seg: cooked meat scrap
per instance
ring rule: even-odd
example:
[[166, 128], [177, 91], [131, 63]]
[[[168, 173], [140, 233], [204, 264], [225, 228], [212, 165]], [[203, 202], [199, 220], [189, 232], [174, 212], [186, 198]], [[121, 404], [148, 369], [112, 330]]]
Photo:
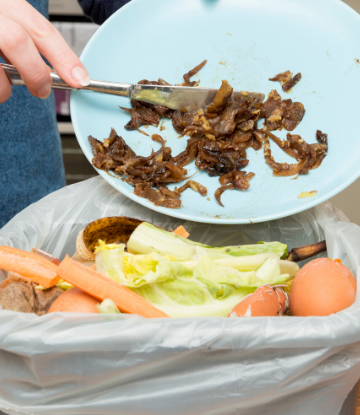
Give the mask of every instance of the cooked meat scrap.
[[[268, 125], [275, 121], [273, 120], [279, 121], [279, 119], [277, 119], [278, 111], [279, 113], [278, 109], [280, 106], [281, 100], [281, 96], [278, 94], [276, 90], [272, 90], [269, 95], [267, 100], [264, 103], [262, 108], [260, 117], [265, 119], [265, 125]], [[272, 121], [269, 121], [270, 116], [271, 118]], [[282, 118], [282, 111], [280, 115]]]
[[253, 131], [253, 135], [254, 137], [260, 144], [263, 143], [263, 142], [265, 138], [262, 132], [258, 130], [257, 131]]
[[153, 141], [160, 143], [163, 148], [165, 148], [165, 146], [166, 140], [165, 140], [158, 134], [153, 134], [151, 137]]
[[176, 189], [180, 194], [184, 192], [186, 189], [190, 188], [194, 191], [200, 193], [201, 196], [206, 196], [207, 194], [207, 188], [197, 182], [192, 180], [188, 180], [185, 184], [178, 189]]
[[197, 114], [193, 113], [183, 113], [180, 111], [174, 111], [172, 119], [172, 123], [175, 130], [180, 134], [184, 133], [185, 128], [192, 124], [193, 123], [195, 118], [197, 117], [196, 121], [194, 122], [199, 122], [199, 117]]
[[247, 143], [249, 148], [250, 147], [252, 148], [256, 151], [260, 150], [262, 147], [262, 142], [258, 141], [253, 135], [252, 137]]
[[236, 124], [235, 119], [240, 110], [239, 102], [237, 100], [233, 100], [226, 106], [224, 110], [220, 115], [218, 121], [213, 125], [212, 134], [216, 137], [224, 137], [229, 134], [230, 134], [235, 130]]
[[234, 144], [237, 144], [246, 142], [252, 137], [253, 133], [253, 131], [244, 132], [237, 130], [235, 130], [231, 135], [229, 139], [230, 142]]
[[290, 91], [300, 80], [302, 77], [301, 73], [298, 73], [291, 79], [285, 83], [282, 87], [283, 91], [286, 92]]
[[224, 186], [230, 183], [232, 183], [234, 187], [240, 190], [245, 190], [249, 188], [250, 186], [249, 180], [256, 174], [252, 173], [247, 173], [244, 171], [233, 171], [220, 177], [219, 180], [221, 185]]
[[[126, 112], [131, 113], [131, 121], [127, 124], [126, 129], [138, 129], [142, 125], [158, 125], [162, 117], [172, 118], [174, 129], [182, 136], [186, 135], [190, 137], [185, 150], [173, 158], [170, 150], [161, 136], [156, 134], [150, 137], [161, 145], [161, 149], [145, 157], [137, 156], [113, 130], [109, 138], [101, 142], [89, 136], [89, 140], [94, 154], [93, 165], [107, 171], [114, 171], [126, 182], [135, 187], [135, 194], [148, 199], [157, 205], [175, 208], [180, 206], [180, 192], [190, 187], [203, 193], [207, 189], [193, 181], [189, 181], [178, 189], [170, 190], [166, 186], [171, 183], [179, 183], [185, 179], [187, 172], [183, 167], [194, 161], [199, 170], [206, 170], [210, 176], [221, 176], [221, 186], [216, 193], [217, 199], [221, 204], [221, 194], [228, 188], [243, 190], [249, 187], [249, 181], [254, 174], [240, 171], [248, 165], [246, 151], [250, 146], [257, 152], [265, 142], [265, 161], [272, 166], [276, 175], [307, 174], [310, 170], [318, 167], [326, 155], [327, 136], [317, 131], [318, 144], [307, 145], [299, 136], [288, 134], [287, 140], [281, 140], [270, 131], [285, 129], [292, 132], [301, 121], [305, 113], [304, 106], [289, 99], [283, 100], [276, 90], [272, 90], [264, 103], [264, 94], [251, 94], [244, 92], [234, 95], [231, 85], [226, 81], [222, 81], [222, 85], [210, 105], [205, 109], [189, 112], [184, 109], [176, 111], [148, 103], [131, 100], [132, 109], [123, 108]], [[264, 133], [288, 154], [297, 159], [298, 164], [276, 163], [272, 158], [268, 137], [265, 140]], [[290, 70], [272, 77], [271, 81], [279, 81], [286, 89], [300, 80], [302, 74], [297, 74], [293, 79]], [[184, 75], [184, 86], [195, 86], [198, 82], [191, 82], [190, 78], [194, 75], [205, 65], [205, 61]], [[140, 80], [138, 84], [163, 86], [169, 84], [161, 78], [157, 81]], [[264, 129], [258, 131], [258, 120], [265, 118]]]
[[131, 120], [125, 125], [125, 129], [130, 130], [137, 130], [140, 126], [145, 125], [152, 125], [156, 127], [158, 126], [161, 117], [154, 109], [143, 106], [137, 106], [132, 109], [131, 116]]
[[238, 125], [237, 128], [241, 129], [244, 132], [248, 131], [253, 129], [254, 125], [254, 120], [248, 120]]
[[[264, 131], [265, 134], [273, 139], [279, 147], [289, 155], [295, 158], [298, 162], [297, 164], [279, 163], [275, 162], [271, 154], [269, 139], [265, 139], [264, 154], [266, 163], [273, 168], [273, 174], [279, 176], [287, 176], [307, 174], [312, 170], [318, 168], [321, 164], [327, 153], [327, 144], [322, 143], [308, 144], [298, 135], [287, 134], [287, 140], [282, 141], [271, 133]], [[318, 133], [317, 138], [321, 135]]]
[[175, 189], [176, 190], [172, 191], [166, 187], [161, 185], [159, 185], [157, 186], [161, 193], [174, 199], [180, 199], [181, 193]]
[[221, 86], [219, 90], [215, 96], [211, 104], [207, 107], [206, 112], [209, 113], [215, 113], [217, 114], [221, 112], [225, 107], [229, 101], [231, 97], [233, 90], [233, 89], [228, 82], [229, 81], [223, 80]]
[[146, 157], [138, 156], [132, 150], [124, 141], [122, 138], [116, 135], [114, 139], [108, 148], [104, 148], [99, 141], [89, 136], [89, 140], [95, 153], [93, 161], [94, 166], [100, 169], [107, 171], [111, 170], [123, 177], [123, 180], [134, 186], [139, 183], [145, 182], [154, 185], [158, 183], [178, 183], [185, 179], [187, 172], [182, 166], [176, 166], [172, 160], [171, 151], [170, 147], [165, 147], [165, 140], [160, 136], [156, 134], [151, 138], [161, 144], [161, 148], [157, 152], [152, 151], [150, 155]]
[[152, 188], [150, 183], [139, 183], [135, 185], [134, 194], [140, 197], [145, 198], [155, 204], [155, 206], [159, 206], [176, 209], [181, 207], [181, 202], [178, 198], [174, 198], [164, 193], [164, 191], [158, 190]]
[[272, 155], [270, 147], [270, 143], [268, 138], [266, 138], [264, 144], [264, 153], [265, 161], [269, 166], [273, 168], [273, 174], [277, 176], [291, 176], [295, 175], [299, 173], [299, 165], [297, 164], [279, 163], [275, 162], [274, 158]]
[[198, 153], [195, 164], [201, 170], [206, 170], [210, 176], [226, 174], [231, 171], [239, 170], [247, 165], [249, 161], [245, 159], [246, 155], [245, 149], [241, 144], [233, 144], [227, 141], [220, 141], [214, 142], [207, 140], [203, 140], [198, 143]]
[[287, 131], [293, 131], [302, 120], [304, 116], [305, 112], [305, 109], [303, 104], [298, 102], [294, 102], [285, 110], [283, 115], [282, 124]]
[[110, 133], [109, 138], [105, 138], [103, 142], [103, 146], [104, 148], [108, 148], [114, 141], [117, 135], [116, 131], [112, 128]]
[[207, 60], [204, 60], [204, 61], [191, 70], [187, 73], [183, 75], [183, 77], [186, 86], [194, 86], [196, 83], [196, 81], [191, 82], [190, 79], [190, 78], [196, 74], [204, 67], [207, 62]]
[[91, 145], [94, 156], [95, 156], [92, 161], [93, 165], [98, 168], [107, 171], [111, 169], [115, 169], [126, 162], [126, 160], [134, 158], [136, 155], [132, 150], [125, 142], [121, 137], [117, 136], [116, 132], [112, 130], [110, 134], [111, 139], [108, 147], [104, 147], [101, 142], [97, 140], [91, 136], [89, 136], [89, 141]]
[[199, 141], [203, 140], [198, 138], [195, 137], [191, 138], [187, 141], [187, 146], [185, 150], [174, 157], [174, 161], [179, 165], [181, 166], [185, 166], [191, 163], [197, 157], [198, 151], [198, 147]]
[[262, 115], [265, 119], [265, 126], [267, 131], [278, 130], [284, 128], [288, 131], [293, 131], [303, 118], [305, 113], [305, 109], [302, 103], [297, 102], [293, 103], [291, 99], [281, 100], [281, 96], [274, 89], [269, 95], [268, 100], [264, 104], [262, 110]]
[[328, 135], [323, 133], [319, 130], [317, 130], [316, 135], [317, 140], [320, 144], [324, 144], [327, 145], [328, 143]]
[[249, 180], [256, 174], [252, 173], [247, 173], [243, 171], [233, 171], [229, 173], [220, 177], [219, 181], [222, 186], [215, 191], [215, 197], [218, 202], [223, 208], [224, 206], [221, 201], [221, 197], [224, 192], [229, 189], [245, 190], [249, 189], [250, 185]]
[[229, 189], [234, 189], [234, 186], [231, 184], [227, 184], [229, 185], [222, 186], [216, 190], [214, 194], [215, 198], [219, 204], [220, 206], [224, 207], [223, 203], [221, 201], [221, 197], [224, 192]]
[[288, 69], [286, 72], [280, 73], [274, 77], [269, 79], [271, 81], [276, 82], [278, 81], [283, 85], [287, 82], [292, 78], [293, 73], [291, 73]]

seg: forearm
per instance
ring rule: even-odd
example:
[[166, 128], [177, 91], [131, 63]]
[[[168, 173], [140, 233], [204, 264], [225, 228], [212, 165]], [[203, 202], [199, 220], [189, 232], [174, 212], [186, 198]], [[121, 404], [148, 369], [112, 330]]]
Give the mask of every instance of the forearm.
[[78, 0], [80, 5], [84, 11], [85, 15], [89, 16], [96, 24], [101, 24], [120, 8], [132, 0]]

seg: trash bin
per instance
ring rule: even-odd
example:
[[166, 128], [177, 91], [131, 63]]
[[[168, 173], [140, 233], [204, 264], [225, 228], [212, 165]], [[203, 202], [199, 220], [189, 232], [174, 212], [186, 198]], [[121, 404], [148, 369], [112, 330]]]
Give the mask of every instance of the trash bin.
[[[356, 388], [360, 375], [360, 302], [358, 294], [354, 305], [339, 313], [326, 317], [220, 318], [146, 319], [133, 315], [111, 315], [49, 314], [41, 317], [4, 310], [0, 311], [0, 410], [10, 414], [60, 415], [156, 414], [267, 415], [345, 415], [355, 413]], [[215, 246], [277, 240], [288, 244], [289, 248], [319, 241], [326, 238], [329, 256], [340, 260], [359, 276], [360, 256], [360, 228], [347, 220], [343, 213], [327, 202], [310, 211], [265, 223], [229, 226], [186, 222], [156, 213], [137, 204], [117, 192], [99, 177], [61, 189], [24, 210], [0, 231], [0, 244], [29, 250], [36, 245], [60, 258], [74, 253], [77, 233], [88, 223], [100, 217], [122, 215], [140, 218], [167, 228], [182, 225], [190, 232], [192, 239]]]

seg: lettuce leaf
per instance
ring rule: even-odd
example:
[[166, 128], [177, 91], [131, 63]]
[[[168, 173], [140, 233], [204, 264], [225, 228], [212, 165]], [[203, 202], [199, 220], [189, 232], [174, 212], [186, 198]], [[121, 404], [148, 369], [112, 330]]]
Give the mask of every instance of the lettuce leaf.
[[240, 257], [268, 253], [274, 253], [282, 257], [287, 257], [287, 245], [279, 242], [258, 242], [257, 244], [220, 247], [212, 247], [186, 239], [172, 232], [168, 232], [148, 223], [144, 222], [133, 231], [127, 244], [128, 251], [134, 254], [149, 254], [152, 252], [156, 252], [163, 256], [169, 257], [181, 261], [186, 261], [199, 260], [204, 254], [213, 259], [232, 257]]
[[99, 304], [96, 306], [98, 310], [101, 314], [120, 314], [120, 312], [113, 301], [110, 299], [106, 299], [100, 304]]
[[244, 272], [226, 265], [219, 264], [207, 255], [203, 255], [200, 261], [190, 267], [183, 263], [174, 261], [155, 252], [144, 255], [134, 255], [124, 251], [124, 245], [107, 245], [101, 242], [96, 257], [96, 266], [97, 270], [131, 289], [152, 303], [171, 317], [216, 316], [227, 316], [232, 309], [247, 295], [253, 292], [257, 287], [267, 284], [271, 285], [282, 284], [291, 278], [289, 274], [281, 274], [279, 259], [272, 257], [265, 258], [259, 267]]

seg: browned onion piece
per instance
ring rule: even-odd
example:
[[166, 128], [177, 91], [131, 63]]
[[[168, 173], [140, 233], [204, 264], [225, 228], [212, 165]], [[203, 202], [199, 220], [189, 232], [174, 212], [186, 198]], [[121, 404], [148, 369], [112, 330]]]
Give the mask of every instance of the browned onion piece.
[[216, 114], [224, 110], [224, 109], [226, 105], [230, 99], [233, 91], [233, 89], [228, 82], [229, 81], [223, 80], [221, 86], [219, 90], [215, 96], [211, 104], [207, 107], [206, 112], [209, 113], [216, 113]]
[[280, 73], [274, 77], [273, 78], [269, 78], [269, 80], [274, 82], [278, 81], [283, 85], [291, 79], [293, 74], [288, 70], [286, 72]]
[[157, 206], [159, 206], [176, 209], [176, 208], [180, 208], [181, 204], [181, 200], [170, 197], [159, 190], [153, 189], [149, 183], [139, 183], [135, 185], [135, 189], [134, 194], [140, 197], [145, 198], [152, 202]]
[[183, 79], [184, 79], [186, 85], [191, 86], [192, 86], [196, 83], [195, 81], [193, 82], [190, 81], [190, 78], [196, 74], [204, 67], [207, 62], [207, 60], [204, 60], [204, 61], [191, 70], [187, 73], [183, 75]]
[[291, 89], [299, 82], [302, 77], [301, 73], [298, 73], [291, 79], [284, 84], [283, 84], [282, 88], [284, 92], [288, 92]]
[[293, 131], [296, 127], [302, 120], [304, 116], [305, 112], [305, 109], [303, 104], [298, 102], [295, 102], [290, 105], [283, 114], [282, 124], [287, 131]]
[[151, 137], [153, 141], [160, 143], [163, 148], [165, 147], [166, 140], [165, 140], [158, 134], [153, 134]]
[[249, 180], [256, 175], [253, 173], [247, 173], [243, 171], [233, 171], [229, 173], [220, 177], [219, 181], [222, 186], [215, 191], [215, 197], [219, 204], [224, 207], [221, 201], [221, 196], [224, 192], [224, 191], [228, 189], [247, 190], [250, 186]]
[[203, 186], [197, 182], [192, 180], [188, 180], [185, 184], [178, 189], [177, 190], [180, 194], [186, 190], [186, 189], [191, 188], [192, 190], [201, 194], [201, 196], [206, 196], [207, 194], [207, 188]]
[[[278, 163], [274, 161], [274, 159], [271, 155], [270, 144], [268, 139], [265, 140], [264, 153], [266, 163], [274, 169], [272, 174], [279, 176], [290, 176], [298, 174], [308, 174], [310, 170], [318, 168], [321, 164], [327, 153], [327, 144], [320, 143], [318, 144], [308, 144], [298, 135], [287, 134], [287, 139], [281, 142], [276, 136], [264, 130], [265, 134], [273, 138], [276, 143], [289, 155], [295, 158], [299, 164]], [[324, 135], [320, 136], [321, 131], [317, 136], [318, 140], [325, 141]], [[326, 143], [327, 141], [327, 135], [326, 137]]]
[[171, 191], [171, 190], [164, 186], [159, 186], [159, 188], [160, 192], [167, 196], [168, 196], [175, 199], [180, 199], [181, 194], [180, 192], [175, 190], [176, 191]]
[[317, 130], [316, 135], [317, 140], [320, 144], [324, 144], [327, 145], [328, 143], [328, 135], [323, 133], [319, 130]]
[[234, 186], [231, 184], [227, 184], [229, 185], [222, 186], [216, 190], [214, 196], [215, 194], [215, 199], [216, 199], [220, 206], [224, 207], [224, 206], [221, 201], [221, 197], [224, 192], [229, 189], [234, 189]]

